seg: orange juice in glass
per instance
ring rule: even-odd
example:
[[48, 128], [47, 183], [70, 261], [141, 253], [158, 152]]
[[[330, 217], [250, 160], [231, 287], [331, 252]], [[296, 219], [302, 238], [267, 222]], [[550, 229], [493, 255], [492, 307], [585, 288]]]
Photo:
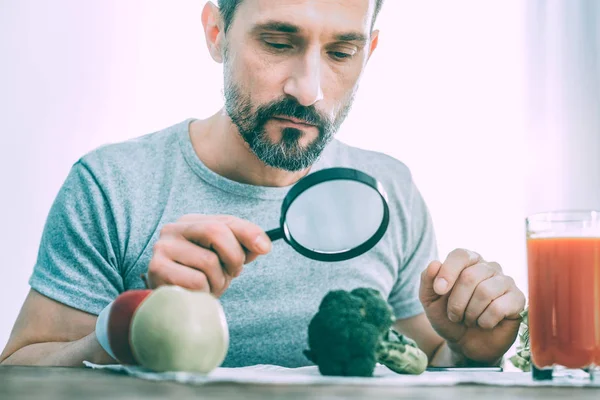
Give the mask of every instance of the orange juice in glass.
[[600, 364], [600, 211], [557, 211], [532, 215], [526, 219], [527, 231], [527, 250], [529, 297], [529, 325], [531, 356], [534, 372], [534, 379], [542, 377], [551, 378], [550, 371], [576, 369], [587, 371], [592, 379], [597, 378]]

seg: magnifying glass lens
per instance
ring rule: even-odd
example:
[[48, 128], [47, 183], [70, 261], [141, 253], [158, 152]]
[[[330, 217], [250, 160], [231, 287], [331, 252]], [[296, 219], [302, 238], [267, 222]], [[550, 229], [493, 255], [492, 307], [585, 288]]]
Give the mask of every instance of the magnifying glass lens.
[[286, 195], [281, 208], [280, 227], [265, 232], [272, 241], [282, 239], [303, 255], [318, 261], [332, 262], [346, 260], [357, 257], [373, 248], [385, 234], [389, 223], [389, 210], [386, 193], [382, 185], [374, 178], [363, 172], [351, 168], [335, 167], [318, 171], [308, 175], [295, 184]]
[[382, 223], [385, 205], [381, 196], [374, 188], [359, 181], [345, 180], [337, 180], [320, 183], [307, 189], [291, 203], [285, 216], [285, 224], [291, 238], [300, 245], [312, 251], [325, 254], [332, 254], [346, 252], [363, 244], [375, 235]]

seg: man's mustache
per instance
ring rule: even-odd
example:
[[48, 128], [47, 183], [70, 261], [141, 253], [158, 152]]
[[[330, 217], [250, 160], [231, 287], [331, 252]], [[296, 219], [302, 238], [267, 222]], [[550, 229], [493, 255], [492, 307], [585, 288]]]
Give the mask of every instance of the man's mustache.
[[313, 106], [305, 107], [293, 100], [289, 99], [289, 100], [278, 101], [259, 107], [256, 114], [263, 123], [274, 117], [287, 117], [297, 119], [305, 122], [308, 124], [323, 127], [330, 125], [330, 121], [319, 113]]

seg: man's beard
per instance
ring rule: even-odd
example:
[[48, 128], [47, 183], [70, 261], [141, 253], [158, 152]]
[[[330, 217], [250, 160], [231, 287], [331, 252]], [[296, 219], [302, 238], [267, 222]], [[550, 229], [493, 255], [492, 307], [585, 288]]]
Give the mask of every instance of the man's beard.
[[[288, 97], [253, 108], [250, 97], [242, 93], [239, 86], [234, 83], [230, 72], [226, 68], [225, 87], [225, 108], [230, 118], [237, 127], [240, 134], [256, 157], [269, 166], [288, 171], [298, 171], [308, 168], [316, 162], [327, 145], [332, 139], [350, 110], [352, 104], [354, 93], [344, 104], [333, 120], [323, 115], [313, 106], [305, 107], [298, 103], [294, 98]], [[298, 129], [287, 127], [282, 129], [281, 139], [278, 143], [271, 140], [265, 128], [268, 121], [276, 116], [296, 118], [313, 125], [318, 129], [318, 137], [306, 146], [301, 145], [300, 141], [304, 133]]]

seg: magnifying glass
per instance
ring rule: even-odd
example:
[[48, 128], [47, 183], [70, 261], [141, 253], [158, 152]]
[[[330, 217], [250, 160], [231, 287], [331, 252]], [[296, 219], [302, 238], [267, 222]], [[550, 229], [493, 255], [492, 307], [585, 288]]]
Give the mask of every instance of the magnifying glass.
[[304, 177], [289, 190], [282, 204], [280, 220], [280, 227], [266, 232], [272, 241], [283, 239], [302, 255], [320, 261], [339, 261], [346, 260], [359, 256], [374, 247], [384, 235], [389, 224], [389, 210], [386, 193], [383, 187], [376, 179], [365, 173], [354, 169], [337, 167], [317, 171]]

